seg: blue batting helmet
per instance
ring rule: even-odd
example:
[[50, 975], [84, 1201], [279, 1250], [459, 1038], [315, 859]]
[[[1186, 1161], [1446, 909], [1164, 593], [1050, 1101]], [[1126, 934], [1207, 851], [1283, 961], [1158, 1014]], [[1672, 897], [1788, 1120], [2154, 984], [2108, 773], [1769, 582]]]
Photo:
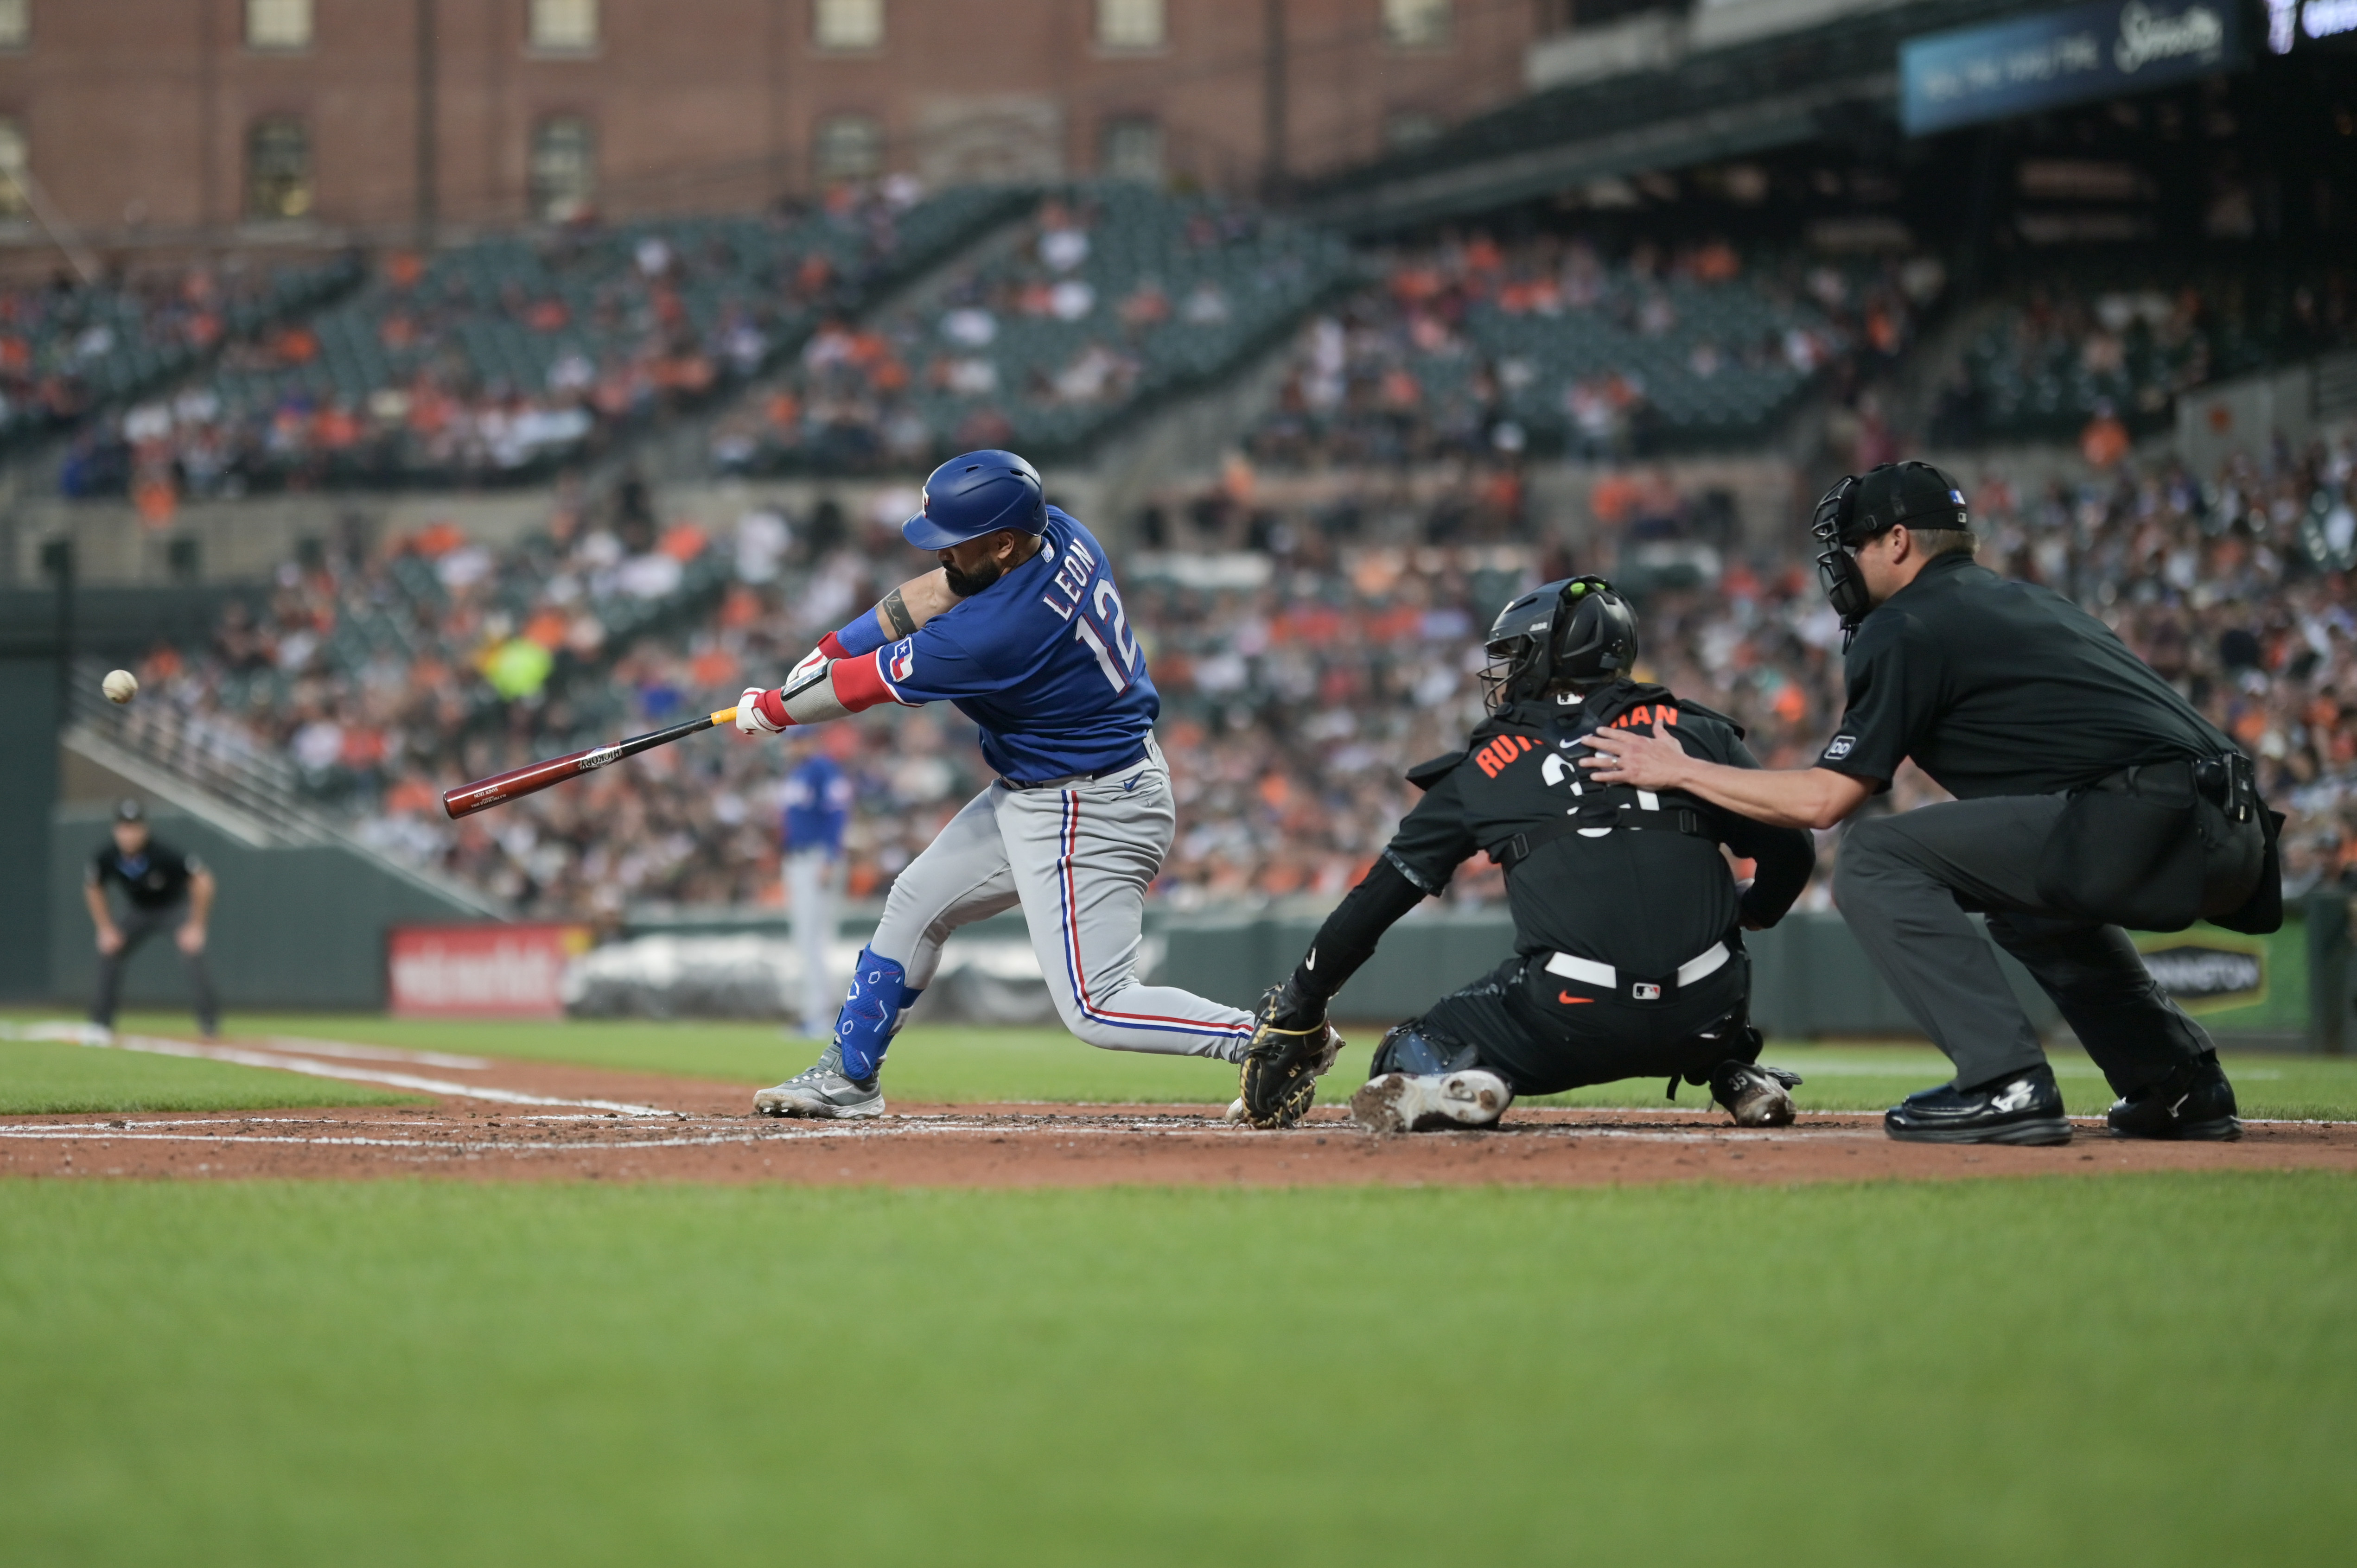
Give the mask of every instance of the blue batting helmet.
[[1010, 451], [989, 449], [961, 455], [935, 469], [926, 483], [920, 512], [903, 523], [906, 541], [920, 549], [938, 550], [1006, 529], [1034, 535], [1044, 532], [1046, 507], [1042, 479], [1030, 463]]

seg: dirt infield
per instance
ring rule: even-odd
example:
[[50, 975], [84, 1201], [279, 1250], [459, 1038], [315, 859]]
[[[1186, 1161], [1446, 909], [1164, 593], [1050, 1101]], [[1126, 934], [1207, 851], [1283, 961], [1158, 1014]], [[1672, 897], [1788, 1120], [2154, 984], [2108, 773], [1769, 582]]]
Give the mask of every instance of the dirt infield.
[[1737, 1130], [1717, 1112], [1515, 1111], [1494, 1131], [1379, 1138], [1358, 1133], [1330, 1106], [1286, 1134], [1261, 1134], [1222, 1124], [1214, 1107], [897, 1104], [891, 1116], [856, 1123], [776, 1121], [749, 1114], [750, 1086], [285, 1039], [220, 1047], [135, 1039], [125, 1043], [414, 1090], [436, 1096], [434, 1108], [0, 1118], [0, 1175], [184, 1178], [437, 1176], [502, 1180], [671, 1180], [976, 1187], [1158, 1185], [1488, 1184], [1570, 1186], [1701, 1180], [1762, 1182], [1984, 1176], [2186, 1169], [2357, 1169], [2357, 1123], [2258, 1122], [2235, 1144], [2123, 1144], [2085, 1122], [2073, 1144], [2047, 1149], [1894, 1144], [1870, 1115], [1808, 1115], [1789, 1130]]

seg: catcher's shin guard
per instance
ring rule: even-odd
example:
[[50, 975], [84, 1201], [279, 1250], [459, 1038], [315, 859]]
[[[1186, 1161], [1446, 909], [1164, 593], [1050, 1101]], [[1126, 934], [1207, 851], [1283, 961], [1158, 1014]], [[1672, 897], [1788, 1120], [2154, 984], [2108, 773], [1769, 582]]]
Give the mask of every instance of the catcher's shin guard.
[[1261, 1131], [1290, 1127], [1298, 1122], [1315, 1100], [1315, 1079], [1332, 1067], [1343, 1041], [1324, 1016], [1322, 1006], [1316, 1023], [1304, 1028], [1281, 1028], [1274, 1021], [1284, 1006], [1283, 988], [1272, 988], [1256, 1011], [1255, 1026], [1240, 1064], [1240, 1100], [1243, 1120]]

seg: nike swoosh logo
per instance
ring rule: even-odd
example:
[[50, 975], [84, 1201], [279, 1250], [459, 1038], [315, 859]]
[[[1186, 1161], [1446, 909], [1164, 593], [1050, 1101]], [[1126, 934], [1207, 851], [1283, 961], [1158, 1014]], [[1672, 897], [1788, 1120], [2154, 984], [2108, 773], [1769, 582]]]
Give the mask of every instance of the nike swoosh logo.
[[1558, 991], [1558, 1003], [1565, 1004], [1583, 1004], [1591, 1003], [1596, 999], [1585, 997], [1574, 997], [1566, 992]]
[[1142, 779], [1142, 775], [1134, 777], [1124, 784], [1125, 792], [1134, 790]]

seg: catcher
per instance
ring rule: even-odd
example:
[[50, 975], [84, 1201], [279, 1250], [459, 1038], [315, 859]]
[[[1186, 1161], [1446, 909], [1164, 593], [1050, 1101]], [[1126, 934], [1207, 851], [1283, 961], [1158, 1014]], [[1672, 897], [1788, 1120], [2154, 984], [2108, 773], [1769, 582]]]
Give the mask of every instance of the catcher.
[[[1749, 965], [1739, 933], [1776, 923], [1813, 872], [1813, 843], [1806, 830], [1770, 827], [1686, 796], [1600, 784], [1576, 765], [1589, 733], [1611, 725], [1673, 736], [1693, 754], [1738, 767], [1757, 768], [1732, 721], [1630, 676], [1639, 649], [1635, 615], [1603, 578], [1585, 576], [1545, 585], [1506, 606], [1491, 627], [1484, 681], [1490, 716], [1461, 750], [1416, 766], [1406, 777], [1425, 793], [1372, 868], [1329, 918], [1290, 978], [1264, 999], [1242, 1069], [1242, 1100], [1231, 1114], [1265, 1129], [1289, 1125], [1306, 1111], [1332, 1053], [1326, 1005], [1397, 919], [1444, 886], [1477, 848], [1504, 867], [1517, 939], [1512, 960], [1385, 1035], [1351, 1106], [1353, 1120], [1375, 1132], [1492, 1124], [1515, 1098], [1643, 1075], [1701, 1085], [1743, 1125], [1788, 1124], [1796, 1075], [1756, 1065], [1762, 1038], [1749, 1021]], [[1720, 846], [1757, 864], [1756, 878], [1739, 887]]]

